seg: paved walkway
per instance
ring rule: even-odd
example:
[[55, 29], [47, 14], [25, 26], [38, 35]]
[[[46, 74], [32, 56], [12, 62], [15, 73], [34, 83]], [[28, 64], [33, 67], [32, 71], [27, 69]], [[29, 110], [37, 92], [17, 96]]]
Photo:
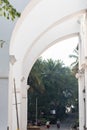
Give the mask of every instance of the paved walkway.
[[51, 125], [49, 129], [46, 128], [46, 126], [43, 126], [41, 130], [68, 130], [72, 130], [71, 127], [74, 121], [75, 121], [75, 117], [72, 113], [72, 115], [69, 115], [67, 119], [65, 121], [61, 122], [61, 126], [60, 129], [58, 129], [56, 125]]
[[61, 127], [59, 129], [55, 126], [57, 125], [50, 125], [52, 126], [48, 129], [44, 126], [41, 130], [71, 130], [71, 126], [70, 125], [62, 124], [61, 123]]

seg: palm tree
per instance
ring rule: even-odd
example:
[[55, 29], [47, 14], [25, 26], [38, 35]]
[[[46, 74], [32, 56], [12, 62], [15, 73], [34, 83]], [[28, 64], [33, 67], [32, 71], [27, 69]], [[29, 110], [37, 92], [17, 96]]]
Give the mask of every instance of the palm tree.
[[78, 44], [74, 50], [74, 54], [69, 55], [70, 58], [74, 58], [75, 60], [71, 65], [72, 71], [75, 75], [78, 71], [78, 63], [79, 65], [78, 57], [79, 53], [78, 55]]
[[42, 77], [41, 73], [42, 73], [40, 69], [42, 65], [41, 63], [41, 59], [38, 59], [32, 68], [30, 74], [28, 78], [27, 84], [31, 86], [29, 90], [30, 91], [35, 91], [41, 93], [43, 93], [45, 90], [44, 83], [43, 85]]

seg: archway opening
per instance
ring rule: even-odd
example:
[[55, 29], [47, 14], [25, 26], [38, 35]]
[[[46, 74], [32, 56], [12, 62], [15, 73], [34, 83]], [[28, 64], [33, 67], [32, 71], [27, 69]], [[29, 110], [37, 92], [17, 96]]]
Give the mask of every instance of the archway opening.
[[[57, 119], [60, 119], [62, 123], [65, 119], [66, 121], [67, 116], [69, 116], [68, 120], [72, 120], [69, 125], [70, 128], [71, 124], [73, 128], [75, 126], [73, 125], [78, 125], [78, 85], [77, 80], [73, 74], [71, 70], [70, 66], [64, 65], [63, 61], [57, 58], [57, 60], [49, 59], [47, 61], [47, 57], [44, 61], [43, 57], [41, 58], [40, 58], [36, 61], [31, 70], [30, 74], [28, 78], [28, 85], [30, 85], [30, 89], [28, 91], [28, 125], [45, 125], [46, 121], [49, 120], [50, 120], [51, 124], [56, 124]], [[57, 44], [61, 44], [61, 52], [62, 50], [62, 45], [64, 44], [68, 44], [66, 43], [71, 41], [66, 40], [66, 42], [64, 43], [59, 43]], [[72, 48], [76, 49], [78, 39], [77, 39], [74, 44], [76, 44]], [[65, 54], [63, 51], [63, 55], [65, 56]], [[54, 53], [52, 50], [51, 51], [51, 53]], [[59, 53], [55, 55], [57, 56]], [[68, 55], [70, 55], [69, 53]], [[46, 53], [47, 55], [47, 52]]]
[[[74, 37], [75, 35], [79, 35], [81, 39], [80, 46], [80, 59], [79, 61], [81, 62], [79, 67], [81, 70], [79, 74], [78, 73], [79, 83], [79, 88], [80, 96], [79, 101], [82, 103], [78, 105], [83, 109], [81, 111], [81, 108], [79, 113], [80, 117], [80, 129], [82, 130], [87, 126], [87, 122], [85, 114], [86, 106], [84, 106], [84, 99], [83, 101], [84, 95], [84, 91], [83, 91], [85, 83], [84, 84], [84, 79], [87, 79], [85, 73], [83, 73], [84, 77], [82, 77], [82, 69], [84, 69], [84, 66], [80, 66], [83, 64], [83, 60], [86, 59], [85, 55], [83, 54], [84, 48], [83, 50], [83, 46], [85, 46], [87, 33], [84, 28], [87, 28], [86, 20], [87, 21], [86, 17], [87, 2], [86, 0], [74, 1], [76, 0], [70, 1], [68, 0], [68, 4], [66, 4], [64, 0], [60, 1], [55, 0], [55, 1], [51, 0], [45, 1], [47, 0], [41, 0], [43, 1], [37, 0], [32, 0], [30, 4], [31, 5], [28, 5], [18, 22], [13, 33], [10, 46], [10, 56], [14, 56], [15, 60], [16, 58], [16, 62], [14, 65], [10, 64], [10, 70], [9, 97], [9, 126], [9, 130], [12, 130], [19, 129], [17, 125], [17, 119], [15, 114], [14, 91], [13, 92], [14, 84], [13, 80], [15, 77], [17, 92], [17, 97], [19, 102], [17, 103], [19, 116], [19, 123], [20, 129], [26, 130], [27, 120], [26, 118], [27, 114], [27, 104], [26, 106], [27, 100], [27, 78], [33, 65], [42, 52], [49, 47], [55, 43], [66, 38], [67, 37]], [[81, 24], [78, 23], [79, 18], [83, 18], [81, 20]], [[84, 72], [87, 72], [85, 67]], [[48, 12], [48, 8], [49, 6], [49, 10]], [[84, 34], [82, 33], [85, 32]]]

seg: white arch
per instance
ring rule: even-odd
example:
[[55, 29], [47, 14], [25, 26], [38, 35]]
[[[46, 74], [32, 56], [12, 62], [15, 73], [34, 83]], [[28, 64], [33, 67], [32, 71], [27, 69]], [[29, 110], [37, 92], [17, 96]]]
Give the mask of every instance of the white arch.
[[[69, 4], [66, 4], [66, 1], [61, 0], [61, 2], [57, 0], [47, 0], [49, 1], [43, 0], [41, 1], [39, 0], [38, 4], [35, 5], [32, 10], [30, 10], [31, 6], [31, 5], [25, 10], [17, 25], [16, 30], [16, 34], [14, 30], [14, 33], [11, 42], [10, 48], [11, 46], [10, 53], [15, 53], [16, 51], [16, 58], [18, 59], [22, 57], [26, 51], [27, 49], [38, 36], [42, 35], [43, 32], [47, 29], [48, 29], [58, 22], [60, 21], [61, 22], [68, 16], [72, 15], [70, 14], [75, 14], [75, 13], [80, 11], [86, 9], [87, 1], [85, 0], [84, 1], [84, 2], [81, 0], [72, 1], [68, 0], [67, 3]], [[18, 49], [21, 45], [22, 51], [22, 53], [18, 54], [19, 50]], [[25, 47], [25, 43], [27, 44], [29, 42], [29, 45]], [[20, 22], [20, 26], [18, 28], [18, 26]], [[48, 8], [49, 6], [49, 10], [48, 12]], [[29, 41], [28, 40], [27, 38], [29, 38]], [[33, 1], [30, 2], [33, 3]], [[62, 21], [60, 20], [63, 19]], [[52, 9], [53, 7], [53, 11]], [[56, 14], [57, 12], [57, 16]], [[26, 36], [25, 34], [26, 32]], [[63, 8], [60, 8], [61, 7]]]
[[[66, 21], [68, 22], [61, 23], [61, 24], [57, 26], [57, 25], [51, 29], [49, 31], [45, 32], [43, 36], [38, 38], [38, 40], [34, 42], [32, 46], [30, 47], [29, 48], [26, 53], [23, 60], [24, 62], [23, 67], [22, 71], [23, 69], [23, 76], [24, 74], [26, 78], [27, 77], [29, 73], [29, 68], [31, 69], [32, 66], [37, 58], [38, 58], [43, 51], [54, 44], [65, 39], [70, 38], [68, 37], [73, 37], [77, 35], [79, 35], [80, 29], [80, 23], [79, 25], [77, 21], [78, 17], [77, 16], [77, 18]], [[39, 52], [38, 49], [38, 45], [39, 47]], [[36, 54], [37, 52], [37, 56]], [[30, 65], [31, 67], [29, 67]]]
[[[38, 57], [45, 49], [59, 41], [69, 37], [72, 37], [80, 34], [80, 24], [78, 24], [78, 20], [86, 13], [87, 7], [87, 0], [67, 0], [67, 2], [64, 0], [58, 1], [60, 0], [32, 0], [26, 8], [19, 19], [13, 32], [13, 34], [11, 40], [9, 53], [16, 58], [16, 61], [14, 65], [10, 64], [10, 76], [9, 89], [10, 87], [9, 94], [9, 119], [8, 123], [9, 127], [9, 130], [14, 130], [17, 128], [15, 110], [15, 106], [11, 104], [15, 104], [14, 91], [13, 92], [14, 84], [13, 79], [15, 78], [17, 92], [18, 104], [19, 121], [19, 125], [21, 130], [26, 130], [27, 120], [27, 106], [26, 108], [27, 100], [27, 77], [31, 69], [31, 68]], [[83, 129], [83, 125], [82, 123], [82, 127]]]

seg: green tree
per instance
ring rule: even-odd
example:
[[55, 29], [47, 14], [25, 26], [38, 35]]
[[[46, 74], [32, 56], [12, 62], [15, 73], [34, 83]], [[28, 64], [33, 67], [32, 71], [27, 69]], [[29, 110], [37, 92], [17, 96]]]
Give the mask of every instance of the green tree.
[[27, 80], [28, 83], [31, 87], [29, 91], [35, 91], [41, 93], [42, 93], [46, 90], [45, 89], [42, 79], [41, 75], [42, 73], [40, 68], [42, 67], [42, 62], [40, 58], [39, 61], [38, 59], [32, 68], [30, 74], [28, 78], [28, 82]]
[[[30, 119], [35, 119], [35, 103], [36, 97], [38, 100], [38, 113], [39, 117], [37, 118], [42, 118], [42, 117], [46, 118], [54, 119], [55, 121], [58, 117], [61, 118], [62, 116], [62, 119], [64, 114], [65, 116], [65, 107], [68, 106], [72, 105], [77, 106], [77, 101], [78, 97], [77, 92], [78, 91], [77, 86], [77, 81], [76, 79], [69, 68], [64, 66], [63, 62], [59, 61], [54, 61], [51, 59], [47, 61], [39, 59], [34, 65], [29, 76], [28, 81], [28, 82], [31, 86], [31, 88], [28, 93], [28, 97], [29, 101], [28, 104], [29, 110], [28, 112], [30, 116]], [[55, 109], [56, 111], [56, 115], [51, 115], [50, 111], [52, 110]], [[44, 115], [40, 114], [43, 113], [44, 113]]]
[[[11, 19], [12, 21], [16, 18], [20, 16], [20, 13], [12, 6], [8, 0], [0, 0], [0, 14], [1, 18], [2, 16], [6, 18], [7, 19]], [[6, 42], [4, 40], [0, 40], [0, 47], [2, 48], [4, 43]]]

